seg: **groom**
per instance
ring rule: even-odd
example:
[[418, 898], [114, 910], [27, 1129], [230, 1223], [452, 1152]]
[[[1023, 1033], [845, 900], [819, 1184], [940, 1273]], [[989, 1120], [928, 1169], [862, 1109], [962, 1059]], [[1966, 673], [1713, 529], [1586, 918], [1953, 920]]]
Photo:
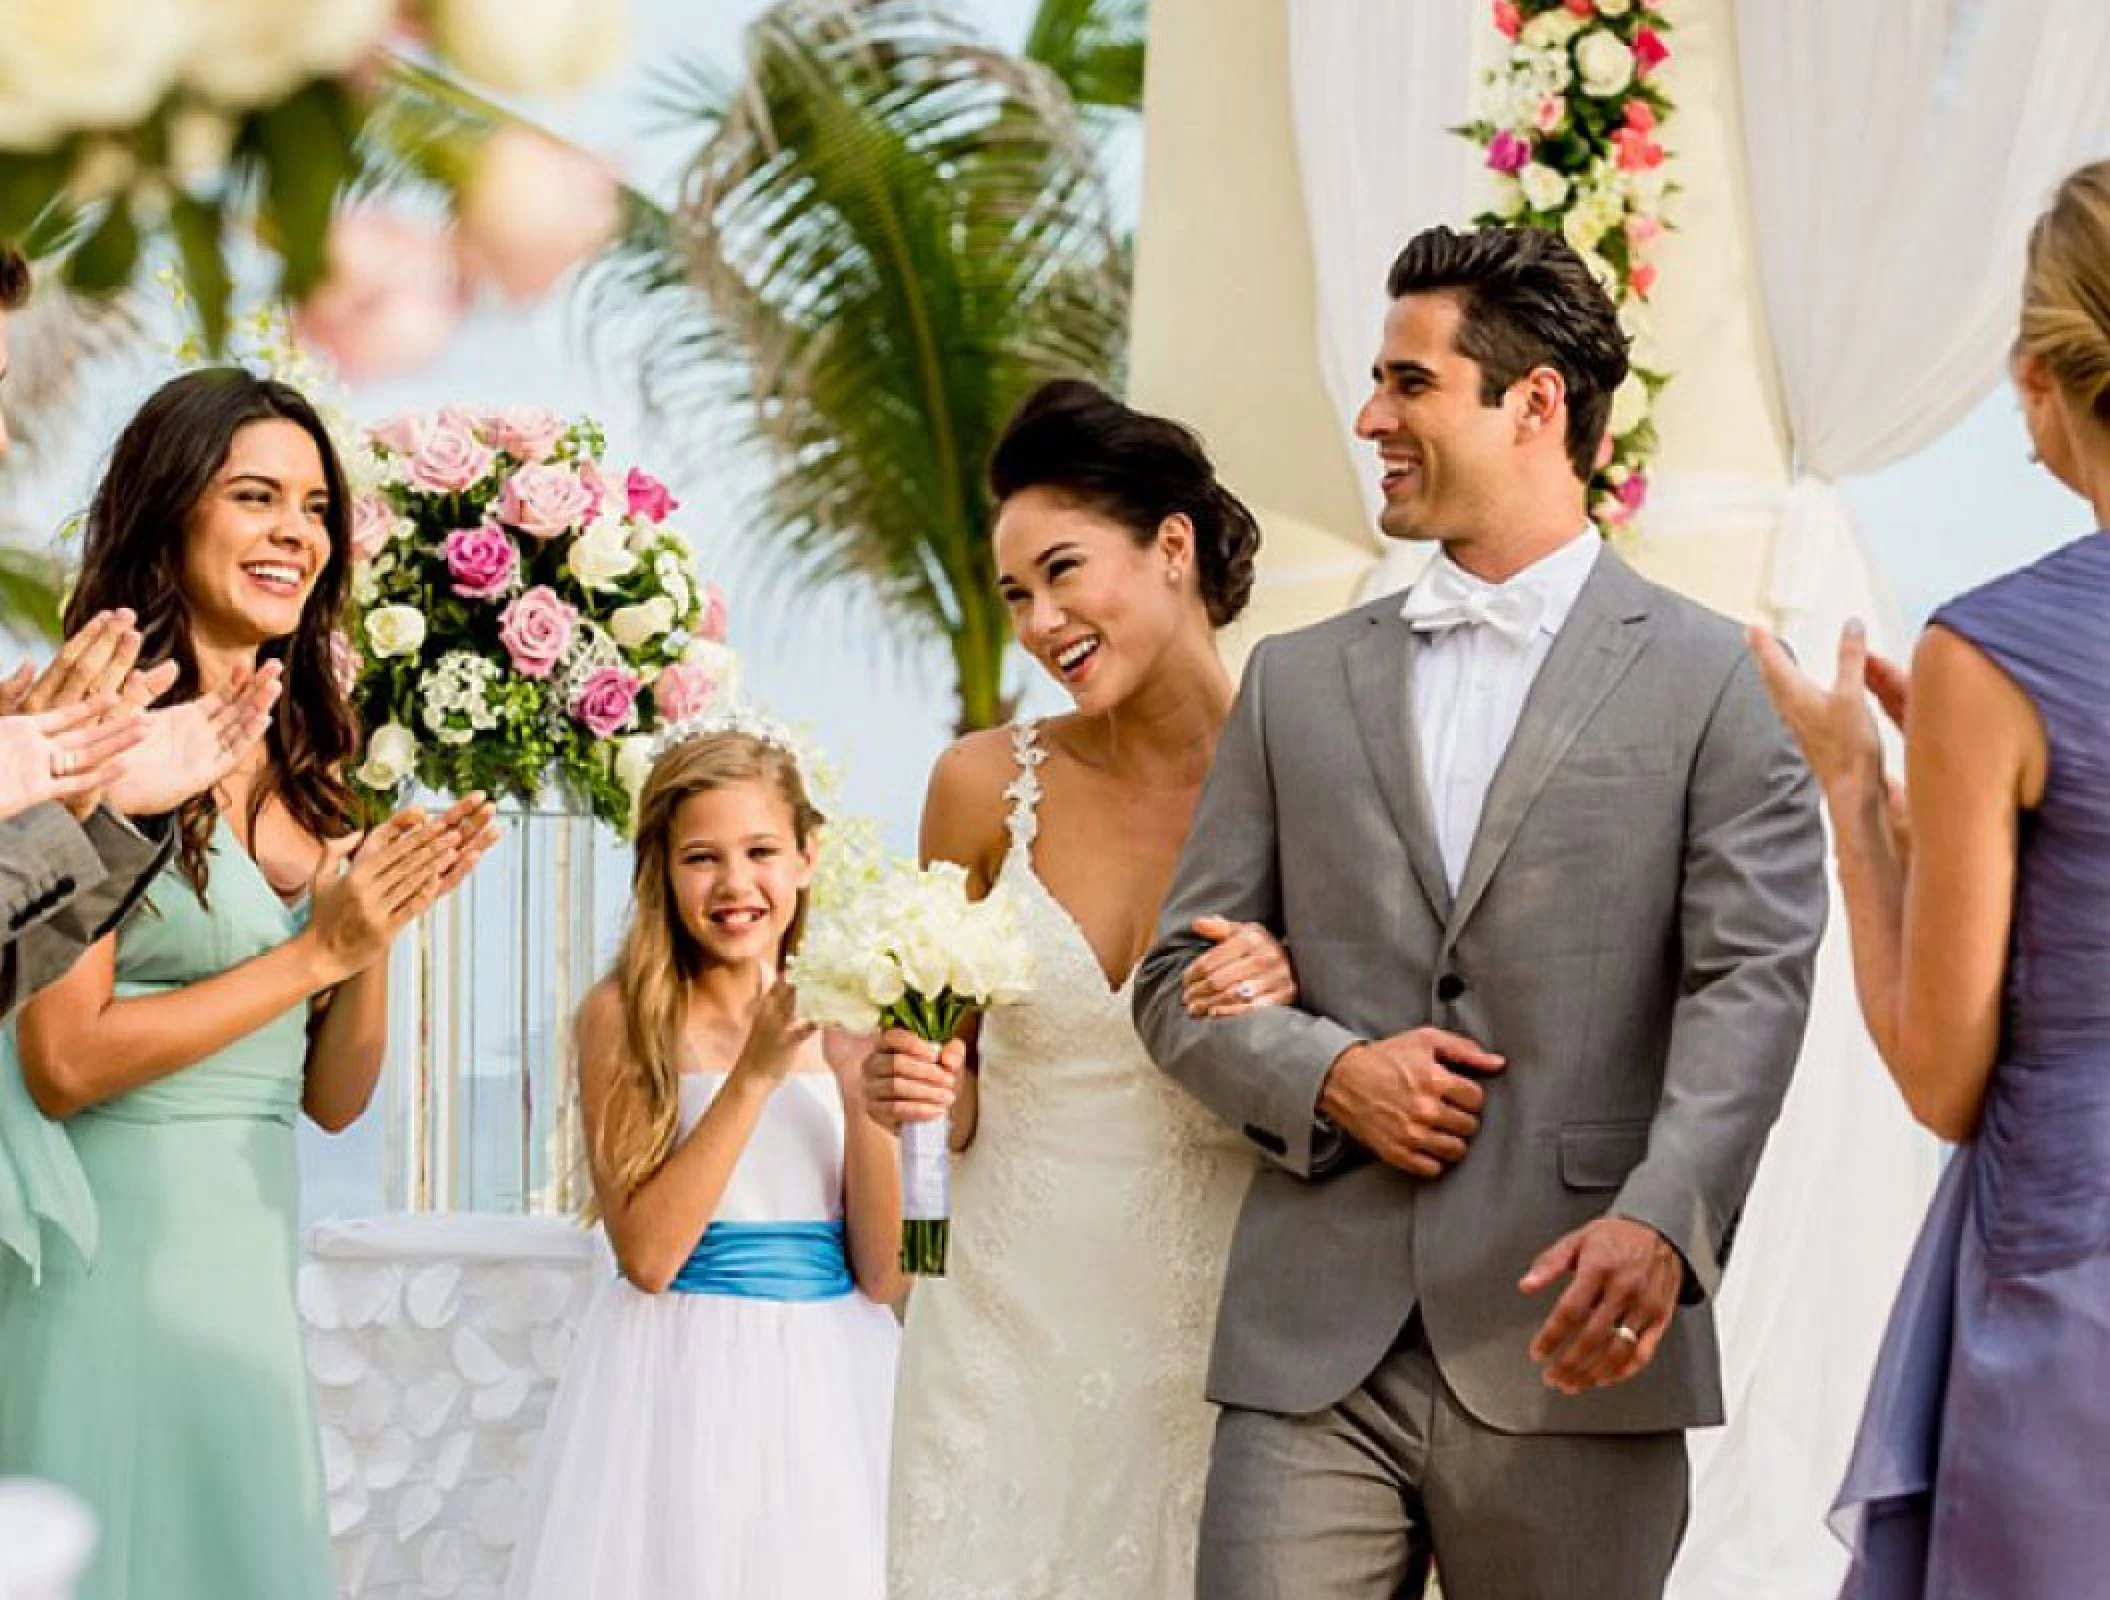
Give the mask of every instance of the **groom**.
[[[1557, 233], [1435, 228], [1413, 239], [1390, 270], [1391, 304], [1358, 433], [1378, 449], [1387, 535], [1442, 547], [1414, 589], [1260, 645], [1251, 658], [1136, 989], [1137, 1025], [1159, 1064], [1265, 1153], [1232, 1245], [1209, 1382], [1220, 1416], [1201, 1534], [1199, 1600], [1413, 1594], [1432, 1551], [1449, 1600], [1639, 1600], [1660, 1595], [1686, 1519], [1685, 1429], [1723, 1418], [1712, 1304], [1736, 1220], [1798, 1053], [1824, 909], [1823, 844], [1812, 785], [1731, 623], [1636, 576], [1588, 524], [1585, 489], [1628, 358], [1611, 303]], [[1184, 970], [1209, 944], [1190, 929], [1204, 913], [1266, 923], [1290, 944], [1300, 1005], [1195, 1021], [1180, 1002]]]

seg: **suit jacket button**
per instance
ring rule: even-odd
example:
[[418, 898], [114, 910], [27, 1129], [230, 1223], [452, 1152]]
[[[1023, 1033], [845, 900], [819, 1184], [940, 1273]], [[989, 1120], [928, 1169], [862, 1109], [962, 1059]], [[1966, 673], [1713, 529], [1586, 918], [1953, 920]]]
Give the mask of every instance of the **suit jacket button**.
[[1437, 999], [1446, 1004], [1455, 1002], [1466, 993], [1468, 986], [1465, 980], [1456, 973], [1445, 973], [1438, 979], [1435, 991]]
[[1281, 1156], [1286, 1152], [1287, 1146], [1283, 1138], [1269, 1130], [1254, 1124], [1247, 1124], [1243, 1128], [1244, 1135], [1270, 1154]]

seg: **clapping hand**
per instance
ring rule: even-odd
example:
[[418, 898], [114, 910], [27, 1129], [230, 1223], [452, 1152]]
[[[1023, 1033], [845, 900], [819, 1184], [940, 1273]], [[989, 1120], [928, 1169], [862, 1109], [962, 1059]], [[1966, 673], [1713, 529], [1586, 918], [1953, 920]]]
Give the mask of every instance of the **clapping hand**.
[[0, 817], [12, 816], [44, 801], [60, 801], [84, 816], [83, 802], [92, 810], [93, 797], [116, 777], [125, 755], [139, 744], [142, 732], [136, 719], [108, 720], [106, 706], [92, 700], [48, 711], [0, 716]]
[[[154, 816], [169, 812], [225, 779], [265, 734], [281, 690], [283, 667], [274, 661], [220, 689], [183, 704], [145, 713], [139, 720], [143, 732], [138, 748], [120, 777], [110, 785], [103, 799], [118, 810], [133, 816]], [[151, 687], [150, 675], [134, 674], [143, 688]]]
[[1542, 1363], [1545, 1384], [1569, 1396], [1622, 1382], [1651, 1363], [1673, 1319], [1683, 1278], [1683, 1264], [1672, 1246], [1651, 1226], [1623, 1217], [1601, 1217], [1566, 1235], [1539, 1256], [1518, 1285], [1523, 1294], [1537, 1294], [1565, 1274], [1572, 1278], [1530, 1346], [1531, 1359]]
[[1287, 949], [1261, 924], [1236, 922], [1207, 915], [1193, 922], [1193, 931], [1213, 945], [1188, 965], [1182, 980], [1183, 999], [1190, 1017], [1227, 1017], [1266, 1007], [1293, 1004], [1299, 992]]
[[759, 1002], [745, 1042], [732, 1070], [731, 1077], [757, 1079], [774, 1088], [789, 1074], [803, 1045], [815, 1034], [818, 1025], [798, 1018], [796, 1010], [796, 991], [791, 984], [781, 978], [775, 981]]
[[414, 807], [389, 818], [347, 851], [342, 846], [326, 850], [311, 886], [312, 909], [308, 932], [322, 952], [327, 984], [333, 985], [381, 961], [398, 931], [439, 897], [441, 883], [455, 867], [460, 847], [457, 827], [445, 816], [433, 819]]

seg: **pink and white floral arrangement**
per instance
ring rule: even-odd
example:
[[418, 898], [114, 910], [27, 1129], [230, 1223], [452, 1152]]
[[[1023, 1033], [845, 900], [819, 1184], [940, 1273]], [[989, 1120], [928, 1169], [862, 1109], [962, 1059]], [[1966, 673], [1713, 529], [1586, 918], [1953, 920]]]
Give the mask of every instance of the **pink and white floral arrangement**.
[[354, 607], [346, 666], [368, 742], [354, 779], [375, 797], [394, 798], [408, 781], [456, 795], [473, 789], [530, 803], [554, 787], [572, 804], [626, 829], [656, 728], [697, 714], [733, 688], [739, 663], [725, 643], [727, 607], [717, 586], [698, 582], [688, 541], [666, 521], [678, 504], [659, 481], [636, 467], [616, 479], [603, 464], [604, 439], [597, 425], [532, 408], [480, 412], [451, 407], [435, 414], [399, 416], [367, 433], [369, 487], [354, 504]]
[[1493, 190], [1491, 205], [1475, 222], [1531, 225], [1560, 231], [1610, 292], [1635, 350], [1633, 373], [1615, 396], [1591, 491], [1592, 514], [1601, 525], [1615, 529], [1630, 524], [1648, 497], [1648, 465], [1657, 445], [1653, 401], [1670, 375], [1650, 362], [1649, 300], [1657, 278], [1651, 250], [1662, 233], [1668, 184], [1662, 130], [1673, 109], [1659, 72], [1670, 56], [1665, 10], [1647, 0], [1493, 0], [1493, 21], [1508, 43], [1505, 57], [1486, 76], [1474, 120], [1458, 131], [1482, 145]]

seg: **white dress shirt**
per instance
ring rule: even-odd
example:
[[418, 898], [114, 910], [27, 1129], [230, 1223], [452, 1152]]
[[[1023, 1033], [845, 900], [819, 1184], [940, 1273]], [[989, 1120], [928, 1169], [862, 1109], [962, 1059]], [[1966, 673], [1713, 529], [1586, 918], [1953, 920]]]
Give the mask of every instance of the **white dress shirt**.
[[1491, 783], [1510, 743], [1528, 693], [1594, 567], [1603, 543], [1593, 526], [1502, 585], [1487, 584], [1439, 554], [1408, 592], [1400, 614], [1417, 633], [1412, 702], [1426, 789], [1450, 888], [1457, 891]]

